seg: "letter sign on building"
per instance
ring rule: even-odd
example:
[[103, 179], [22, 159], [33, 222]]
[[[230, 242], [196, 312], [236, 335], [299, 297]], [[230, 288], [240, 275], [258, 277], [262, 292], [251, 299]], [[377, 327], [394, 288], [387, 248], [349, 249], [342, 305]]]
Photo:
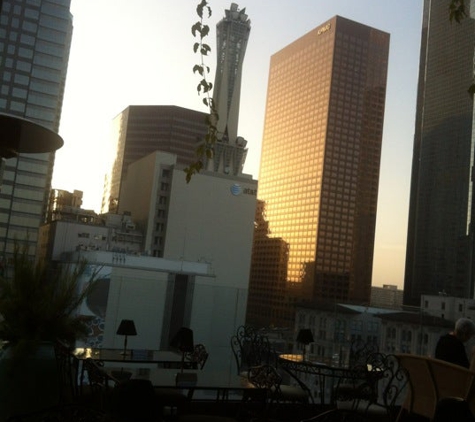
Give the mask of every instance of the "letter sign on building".
[[325, 32], [329, 31], [331, 27], [331, 23], [329, 23], [325, 25], [318, 29], [317, 34], [320, 35]]

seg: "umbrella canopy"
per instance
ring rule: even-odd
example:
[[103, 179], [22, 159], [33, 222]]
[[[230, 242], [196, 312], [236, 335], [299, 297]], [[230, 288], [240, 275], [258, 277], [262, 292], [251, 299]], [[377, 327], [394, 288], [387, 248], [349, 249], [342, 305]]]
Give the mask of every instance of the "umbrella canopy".
[[63, 146], [64, 142], [62, 138], [56, 133], [38, 124], [20, 117], [4, 114], [0, 114], [0, 158], [9, 158], [17, 156], [20, 153], [40, 153], [51, 152], [56, 150]]

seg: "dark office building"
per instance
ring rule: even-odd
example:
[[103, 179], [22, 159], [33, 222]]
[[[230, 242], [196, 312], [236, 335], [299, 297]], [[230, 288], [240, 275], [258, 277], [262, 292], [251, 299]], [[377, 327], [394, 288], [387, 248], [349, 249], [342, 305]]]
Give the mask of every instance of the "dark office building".
[[271, 59], [258, 193], [259, 205], [256, 218], [247, 315], [247, 323], [262, 326], [294, 326], [295, 305], [305, 300], [319, 300], [360, 303], [369, 303], [370, 299], [381, 147], [385, 102], [389, 42], [389, 34], [349, 20], [336, 16], [273, 55]]
[[176, 106], [161, 106], [157, 105], [141, 106], [129, 106], [116, 117], [113, 122], [115, 143], [114, 160], [111, 168], [106, 177], [104, 192], [102, 202], [102, 212], [115, 212], [118, 208], [120, 189], [127, 172], [127, 168], [129, 164], [157, 150], [170, 153], [177, 154], [177, 164], [188, 165], [196, 160], [196, 148], [208, 131], [206, 120], [208, 114]]
[[474, 149], [473, 126], [473, 103], [467, 91], [473, 81], [474, 37], [474, 20], [468, 17], [459, 24], [449, 22], [447, 2], [443, 0], [431, 1], [426, 0], [424, 4], [417, 107], [412, 170], [404, 290], [404, 304], [419, 305], [421, 294], [437, 294], [441, 291], [450, 296], [473, 297], [473, 169]]
[[[0, 0], [0, 112], [28, 119], [56, 132], [59, 127], [72, 33], [72, 16], [70, 12], [70, 0]], [[34, 257], [40, 224], [46, 221], [47, 207], [50, 190], [55, 153], [24, 154], [5, 160], [0, 197], [0, 256], [12, 253], [15, 241], [21, 239], [29, 239], [29, 253]]]

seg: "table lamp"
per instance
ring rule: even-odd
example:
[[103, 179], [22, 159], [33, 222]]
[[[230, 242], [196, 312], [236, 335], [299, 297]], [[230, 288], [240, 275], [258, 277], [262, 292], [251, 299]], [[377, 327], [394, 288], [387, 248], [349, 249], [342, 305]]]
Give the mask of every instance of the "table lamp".
[[310, 329], [300, 329], [296, 340], [299, 343], [303, 345], [303, 348], [302, 361], [305, 361], [306, 347], [306, 346], [314, 341], [312, 333]]
[[194, 348], [193, 333], [191, 329], [185, 327], [181, 327], [175, 335], [170, 343], [172, 347], [177, 348], [182, 353], [181, 370], [183, 372], [184, 365], [184, 361], [185, 353], [192, 352]]
[[177, 386], [193, 386], [196, 382], [196, 373], [183, 373], [184, 367], [184, 363], [185, 353], [194, 351], [193, 331], [190, 329], [185, 327], [181, 327], [175, 335], [170, 343], [171, 346], [180, 350], [182, 354], [181, 367], [181, 372], [176, 375], [176, 382]]
[[137, 335], [136, 329], [135, 326], [134, 321], [132, 320], [123, 319], [120, 324], [117, 330], [116, 334], [119, 335], [123, 335], [125, 336], [124, 341], [124, 349], [122, 353], [120, 354], [125, 355], [127, 354], [126, 348], [127, 350], [127, 340], [128, 336], [133, 336]]

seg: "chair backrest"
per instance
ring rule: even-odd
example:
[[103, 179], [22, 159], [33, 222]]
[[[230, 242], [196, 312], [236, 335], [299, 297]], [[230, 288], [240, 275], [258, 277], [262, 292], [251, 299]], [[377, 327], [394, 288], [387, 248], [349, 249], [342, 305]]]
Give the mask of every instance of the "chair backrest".
[[246, 371], [251, 367], [266, 364], [274, 364], [275, 356], [267, 336], [263, 335], [253, 328], [248, 326], [240, 326], [237, 331], [236, 335], [232, 336], [231, 341], [231, 347], [237, 363], [238, 373]]
[[240, 342], [237, 336], [233, 335], [230, 340], [231, 348], [234, 357], [236, 362], [237, 372], [238, 376], [241, 372], [242, 368], [242, 359]]
[[203, 369], [204, 366], [208, 358], [209, 354], [203, 344], [195, 344], [193, 352], [189, 352], [185, 354], [185, 360], [189, 363], [191, 368], [196, 369]]
[[379, 351], [378, 345], [374, 343], [364, 342], [362, 339], [358, 338], [351, 342], [350, 348], [349, 361], [349, 366], [352, 367], [359, 365], [365, 364], [371, 354], [375, 353]]
[[408, 373], [408, 383], [410, 388], [405, 401], [402, 407], [405, 411], [426, 417], [432, 419], [435, 415], [437, 404], [439, 401], [448, 397], [459, 397], [465, 399], [473, 406], [474, 385], [475, 379], [475, 373], [463, 367], [436, 359], [421, 356], [406, 354], [398, 355], [400, 363]]
[[109, 390], [120, 382], [107, 373], [103, 368], [103, 361], [96, 361], [90, 358], [83, 360], [83, 373], [81, 377], [81, 391], [83, 392], [85, 380], [84, 379], [86, 374], [87, 378], [87, 384], [89, 385], [89, 389], [96, 406], [100, 408], [104, 408], [104, 399]]
[[275, 389], [279, 389], [282, 379], [281, 375], [278, 372], [275, 367], [266, 364], [262, 365], [251, 367], [248, 372], [248, 379], [250, 383], [259, 388], [271, 390]]
[[397, 356], [391, 354], [387, 355], [378, 352], [370, 355], [369, 360], [371, 367], [368, 367], [369, 378], [375, 380], [375, 389], [377, 393], [376, 398], [376, 403], [384, 408], [387, 413], [387, 420], [390, 421], [395, 419], [400, 406], [404, 398], [404, 394], [406, 391], [409, 378], [407, 372], [400, 362]]
[[67, 403], [75, 401], [79, 395], [79, 360], [72, 352], [72, 348], [69, 347], [61, 341], [56, 341], [54, 347], [60, 385], [60, 394], [61, 392], [60, 401], [62, 403]]

